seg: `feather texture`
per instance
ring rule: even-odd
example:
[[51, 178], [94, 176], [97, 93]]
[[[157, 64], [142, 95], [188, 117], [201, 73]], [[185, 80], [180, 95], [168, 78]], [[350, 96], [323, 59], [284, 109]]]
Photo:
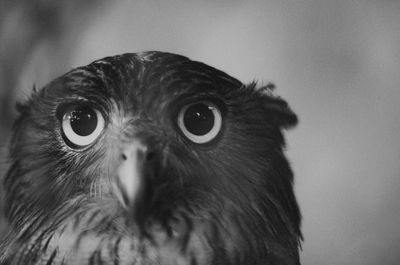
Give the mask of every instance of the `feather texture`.
[[[179, 55], [159, 52], [145, 52], [108, 57], [75, 69], [56, 79], [32, 95], [28, 101], [19, 105], [20, 118], [15, 122], [10, 151], [11, 164], [4, 181], [6, 196], [6, 210], [10, 231], [0, 246], [0, 264], [136, 264], [140, 265], [161, 264], [165, 265], [174, 264], [299, 264], [300, 226], [300, 213], [293, 191], [293, 174], [283, 152], [284, 140], [282, 129], [294, 126], [298, 119], [284, 100], [274, 95], [272, 84], [261, 88], [255, 83], [245, 85], [221, 71]], [[85, 118], [98, 123], [104, 118], [104, 128], [94, 141], [84, 146], [77, 146], [68, 136], [64, 126], [89, 126], [78, 121]], [[190, 119], [198, 119], [199, 123], [192, 124], [194, 133], [211, 123], [217, 134], [202, 144], [191, 141], [177, 120], [182, 113], [185, 119], [184, 127]], [[129, 149], [135, 152], [132, 159], [127, 151], [134, 141], [139, 142], [143, 148]], [[207, 133], [192, 139], [206, 139]], [[74, 116], [85, 111], [87, 116]], [[137, 185], [131, 190], [128, 185]], [[220, 119], [220, 127], [215, 126]]]

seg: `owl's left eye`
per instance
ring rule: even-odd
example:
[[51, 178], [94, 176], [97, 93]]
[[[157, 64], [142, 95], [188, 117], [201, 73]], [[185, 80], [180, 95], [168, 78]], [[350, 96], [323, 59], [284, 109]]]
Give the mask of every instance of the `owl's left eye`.
[[199, 144], [203, 144], [209, 142], [215, 138], [219, 133], [221, 129], [222, 125], [222, 117], [221, 112], [217, 105], [210, 101], [201, 101], [185, 105], [180, 111], [178, 115], [178, 120], [177, 122], [180, 129], [185, 136], [193, 142]]
[[67, 108], [63, 115], [61, 123], [63, 136], [65, 141], [70, 147], [75, 148], [83, 147], [95, 141], [100, 134], [104, 128], [104, 119], [100, 111], [90, 106], [84, 105], [79, 105]]

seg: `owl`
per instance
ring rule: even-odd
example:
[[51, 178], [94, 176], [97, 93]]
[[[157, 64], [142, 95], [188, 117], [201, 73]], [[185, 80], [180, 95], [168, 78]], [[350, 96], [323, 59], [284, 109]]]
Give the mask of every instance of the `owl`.
[[207, 65], [175, 54], [153, 51], [124, 54], [105, 58], [72, 70], [32, 94], [26, 102], [16, 105], [20, 114], [14, 125], [9, 154], [10, 166], [4, 178], [6, 203], [5, 212], [9, 225], [9, 232], [0, 245], [0, 265], [60, 264], [213, 265], [252, 265], [299, 264], [299, 249], [302, 238], [300, 227], [300, 213], [293, 189], [293, 174], [284, 153], [285, 142], [282, 130], [292, 127], [297, 123], [297, 117], [284, 100], [273, 93], [273, 85], [244, 84], [223, 72]]

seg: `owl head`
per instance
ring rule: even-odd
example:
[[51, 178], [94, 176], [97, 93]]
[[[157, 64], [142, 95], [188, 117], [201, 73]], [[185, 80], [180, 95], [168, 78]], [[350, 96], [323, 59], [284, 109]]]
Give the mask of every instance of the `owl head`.
[[7, 216], [17, 241], [29, 240], [47, 227], [52, 231], [72, 220], [74, 215], [88, 230], [142, 240], [159, 247], [172, 243], [171, 252], [189, 253], [200, 264], [298, 264], [298, 248], [301, 237], [299, 209], [292, 188], [293, 176], [283, 149], [285, 144], [282, 130], [294, 126], [298, 119], [284, 100], [274, 95], [272, 85], [262, 86], [252, 83], [247, 85], [219, 70], [179, 55], [159, 52], [145, 52], [108, 57], [75, 69], [56, 79], [32, 95], [26, 102], [18, 105], [20, 116], [15, 125], [10, 151], [11, 166], [5, 179]]

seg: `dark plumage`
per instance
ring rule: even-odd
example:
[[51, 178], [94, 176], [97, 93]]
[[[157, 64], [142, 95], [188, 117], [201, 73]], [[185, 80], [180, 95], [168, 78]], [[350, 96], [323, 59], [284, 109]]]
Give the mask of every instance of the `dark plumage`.
[[271, 86], [259, 87], [254, 83], [247, 85], [214, 68], [179, 55], [157, 52], [145, 52], [104, 58], [84, 67], [77, 68], [58, 78], [31, 96], [28, 101], [17, 106], [21, 115], [15, 124], [10, 151], [11, 165], [4, 180], [6, 195], [6, 213], [10, 226], [10, 233], [3, 241], [0, 251], [0, 264], [240, 264], [299, 264], [300, 215], [292, 187], [293, 176], [283, 152], [284, 140], [281, 130], [296, 125], [297, 119], [284, 100], [273, 95]]

